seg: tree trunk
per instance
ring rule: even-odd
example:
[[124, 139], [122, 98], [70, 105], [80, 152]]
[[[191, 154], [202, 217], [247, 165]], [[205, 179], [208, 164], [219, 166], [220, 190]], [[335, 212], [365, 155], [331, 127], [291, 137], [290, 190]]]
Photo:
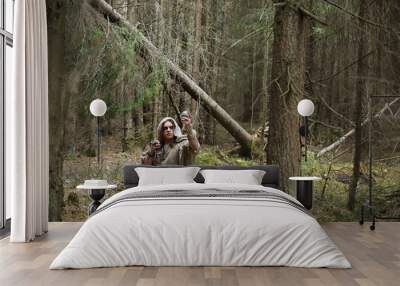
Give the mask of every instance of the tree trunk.
[[[200, 56], [202, 40], [202, 21], [203, 1], [201, 0], [196, 0], [195, 13], [195, 45], [193, 53], [193, 64], [192, 73], [194, 78], [199, 84], [200, 80]], [[196, 101], [192, 98], [191, 105], [191, 111], [193, 115], [196, 110]]]
[[[262, 121], [265, 127], [270, 124], [267, 122], [269, 115], [269, 107], [268, 103], [269, 99], [269, 90], [268, 86], [271, 81], [271, 76], [272, 62], [270, 59], [271, 48], [270, 41], [271, 41], [270, 36], [270, 30], [266, 29], [264, 33], [264, 42], [265, 40], [264, 49], [264, 56], [263, 63], [264, 63], [262, 80], [263, 82], [262, 86], [263, 98]], [[270, 25], [268, 17], [266, 17], [265, 25], [267, 26]], [[264, 0], [266, 6], [269, 0]], [[265, 139], [267, 134], [263, 133], [264, 139]], [[264, 145], [264, 152], [268, 149], [266, 149]]]
[[[358, 64], [357, 70], [356, 95], [354, 105], [354, 117], [353, 117], [355, 125], [354, 151], [353, 162], [353, 172], [352, 181], [350, 185], [348, 197], [348, 209], [353, 210], [355, 206], [355, 200], [357, 187], [360, 175], [362, 135], [362, 98], [367, 95], [367, 83], [365, 78], [368, 76], [368, 58], [361, 60]], [[358, 52], [358, 57], [360, 58], [366, 54], [368, 48], [367, 27], [365, 23], [361, 20], [359, 21], [360, 33]], [[360, 1], [360, 11], [359, 16], [364, 18], [367, 14], [368, 4], [366, 1]]]
[[[320, 49], [321, 49], [321, 53], [319, 71], [318, 79], [326, 78], [328, 73], [327, 72], [327, 67], [329, 63], [329, 59], [328, 61], [329, 56], [329, 52], [328, 37], [324, 36], [321, 41], [322, 41]], [[316, 115], [318, 118], [322, 118], [327, 119], [327, 115], [330, 111], [329, 110], [324, 104], [320, 104], [320, 99], [316, 104], [317, 109], [316, 111]], [[326, 88], [321, 88], [321, 86], [319, 86], [318, 90], [320, 91], [320, 95], [326, 102], [327, 100], [329, 95], [328, 94], [328, 89]]]
[[[139, 103], [136, 107], [131, 110], [131, 115], [130, 115], [132, 130], [131, 136], [132, 136], [134, 144], [141, 144], [145, 140], [141, 140], [141, 135], [143, 128], [143, 105]], [[130, 4], [127, 10], [127, 20], [134, 22], [138, 22], [139, 20], [138, 11], [137, 7], [139, 6], [138, 0], [130, 0], [129, 2]], [[133, 101], [139, 102], [138, 98], [140, 97], [139, 87], [135, 86], [132, 93], [130, 100]]]
[[269, 113], [269, 133], [267, 155], [267, 162], [279, 165], [280, 170], [281, 188], [286, 190], [288, 186], [288, 177], [293, 175], [298, 174], [300, 157], [299, 132], [298, 133], [299, 119], [296, 108], [298, 100], [303, 96], [304, 90], [304, 30], [303, 18], [293, 7], [302, 3], [298, 3], [298, 1], [290, 0], [283, 6], [276, 6], [274, 22], [274, 30], [272, 74], [272, 82], [270, 86]]
[[[190, 27], [187, 22], [187, 13], [189, 12], [187, 8], [188, 5], [185, 0], [177, 0], [177, 10], [176, 27], [175, 29], [177, 36], [176, 42], [175, 63], [184, 70], [188, 71], [187, 67], [188, 63], [187, 61], [188, 45], [188, 36], [189, 34], [187, 30], [191, 28]], [[179, 96], [179, 109], [183, 111], [189, 108], [189, 101], [186, 94], [180, 85], [176, 85]]]
[[[136, 144], [145, 142], [141, 136], [142, 136], [142, 131], [144, 127], [143, 116], [143, 105], [139, 104], [137, 108], [134, 108], [131, 112], [131, 117], [133, 129], [132, 135], [133, 133], [134, 143], [136, 143]], [[138, 97], [138, 92], [135, 92], [135, 96]]]
[[[226, 7], [225, 0], [215, 4], [212, 0], [208, 1], [207, 15], [209, 15], [208, 20], [208, 26], [205, 30], [208, 32], [209, 49], [210, 55], [211, 69], [208, 74], [209, 74], [208, 82], [212, 97], [217, 100], [220, 93], [221, 83], [221, 59], [222, 47], [221, 42], [224, 42], [224, 34], [226, 34], [226, 27], [225, 23], [226, 19]], [[217, 122], [207, 113], [206, 122], [209, 122], [208, 129], [209, 136], [208, 141], [211, 145], [217, 145]]]
[[121, 146], [122, 152], [126, 152], [128, 149], [128, 119], [127, 121], [128, 111], [126, 110], [127, 102], [127, 96], [125, 88], [125, 80], [121, 80], [121, 99], [123, 108], [122, 115], [122, 125], [121, 132], [122, 130], [121, 142]]
[[[308, 97], [313, 98], [314, 92], [313, 86], [311, 80], [314, 79], [315, 65], [315, 56], [316, 52], [315, 43], [315, 39], [313, 30], [315, 26], [315, 22], [311, 19], [306, 19], [305, 26], [305, 36], [307, 40], [305, 56], [305, 70], [306, 74], [305, 83], [306, 81], [305, 90]], [[313, 4], [313, 0], [309, 0], [310, 11], [312, 11]]]
[[65, 39], [66, 1], [51, 1], [47, 1], [48, 45], [49, 93], [49, 134], [52, 134], [49, 137], [49, 221], [61, 221], [62, 217], [64, 204], [63, 173], [64, 149], [64, 128], [63, 107], [65, 91], [64, 87], [66, 75], [66, 70], [64, 62], [65, 46], [64, 37]]
[[91, 0], [91, 4], [100, 12], [109, 17], [110, 21], [123, 25], [136, 34], [140, 46], [151, 56], [163, 62], [168, 69], [173, 79], [176, 79], [179, 83], [195, 100], [200, 101], [209, 113], [233, 136], [242, 147], [245, 154], [249, 155], [251, 150], [252, 136], [244, 129], [216, 102], [202, 89], [180, 68], [174, 63], [163, 55], [145, 36], [138, 31], [136, 27], [117, 13], [103, 0]]
[[[257, 69], [256, 71], [257, 63], [257, 41], [254, 41], [253, 45], [253, 49], [251, 63], [251, 81], [250, 79], [251, 87], [251, 99], [250, 103], [251, 109], [250, 107], [251, 112], [250, 117], [250, 129], [252, 133], [253, 131], [254, 111], [255, 110], [254, 106], [257, 95]], [[249, 106], [247, 105], [246, 105], [244, 106]]]

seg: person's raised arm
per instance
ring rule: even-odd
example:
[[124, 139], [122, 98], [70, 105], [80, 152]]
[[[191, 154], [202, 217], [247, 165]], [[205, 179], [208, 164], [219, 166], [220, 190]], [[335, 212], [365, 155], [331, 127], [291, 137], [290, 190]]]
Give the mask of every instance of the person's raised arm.
[[192, 118], [190, 114], [188, 112], [188, 115], [185, 114], [185, 116], [181, 116], [182, 128], [182, 133], [188, 136], [189, 146], [192, 152], [197, 153], [200, 148], [200, 144], [197, 138], [197, 136], [195, 130], [192, 129]]

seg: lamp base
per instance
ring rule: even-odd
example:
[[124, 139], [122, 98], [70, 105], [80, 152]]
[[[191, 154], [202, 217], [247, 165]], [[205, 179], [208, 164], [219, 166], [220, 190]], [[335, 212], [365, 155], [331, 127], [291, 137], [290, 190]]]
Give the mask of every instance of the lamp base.
[[313, 181], [311, 180], [300, 180], [296, 181], [296, 196], [297, 200], [301, 202], [304, 206], [305, 208], [309, 210], [312, 208], [313, 190]]
[[97, 210], [101, 203], [100, 200], [104, 197], [105, 193], [105, 189], [90, 189], [89, 191], [89, 195], [92, 200], [93, 200], [89, 206], [88, 209], [88, 214], [90, 215]]

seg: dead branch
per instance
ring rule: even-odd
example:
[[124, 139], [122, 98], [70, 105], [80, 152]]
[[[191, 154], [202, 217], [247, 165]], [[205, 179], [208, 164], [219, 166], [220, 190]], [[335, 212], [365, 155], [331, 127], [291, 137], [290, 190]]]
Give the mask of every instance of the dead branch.
[[342, 130], [342, 128], [340, 127], [331, 125], [327, 123], [323, 122], [319, 120], [311, 119], [310, 117], [309, 121], [313, 123], [319, 124], [325, 126], [325, 127], [337, 130]]
[[[266, 27], [261, 27], [249, 33], [243, 37], [239, 39], [232, 44], [226, 49], [221, 53], [221, 56], [225, 56], [226, 53], [240, 43], [248, 38], [249, 38], [254, 35], [266, 29]], [[271, 30], [267, 38], [271, 35], [272, 31], [273, 30]], [[267, 27], [267, 29], [271, 28], [272, 27]]]
[[[352, 129], [336, 141], [330, 145], [322, 149], [317, 155], [317, 157], [321, 157], [322, 156], [326, 153], [334, 149], [346, 141], [349, 137], [353, 135], [356, 129]], [[377, 118], [379, 119], [385, 111], [389, 109], [391, 105], [395, 103], [400, 100], [400, 98], [397, 98], [388, 104], [387, 104], [377, 113], [374, 116], [375, 120]], [[366, 125], [369, 121], [369, 117], [367, 117], [362, 123], [361, 125], [362, 127]]]
[[318, 94], [318, 97], [325, 106], [333, 113], [342, 119], [348, 122], [353, 127], [355, 126], [354, 122], [343, 115], [334, 109], [324, 100], [322, 96]]
[[322, 0], [325, 2], [348, 14], [355, 18], [356, 18], [361, 21], [379, 28], [389, 31], [394, 31], [391, 28], [380, 24], [367, 19], [356, 14], [352, 12], [347, 10], [341, 6], [332, 1], [328, 0]]
[[325, 26], [329, 26], [328, 23], [327, 23], [323, 20], [309, 11], [305, 8], [300, 6], [299, 8], [298, 8], [301, 13], [305, 16], [309, 17], [319, 23]]
[[313, 82], [310, 78], [310, 83], [313, 84], [319, 83], [325, 81], [326, 81], [333, 78], [337, 76], [359, 62], [373, 54], [376, 51], [374, 50], [373, 50], [369, 52], [351, 63], [335, 73], [325, 78], [314, 81]]
[[[315, 15], [311, 12], [305, 8], [301, 6], [291, 7], [292, 8], [295, 10], [297, 10], [303, 15], [309, 17], [319, 23], [325, 26], [329, 26], [328, 23], [327, 23], [319, 17]], [[279, 2], [277, 3], [273, 3], [274, 7], [283, 7], [287, 5], [287, 3], [285, 2]]]

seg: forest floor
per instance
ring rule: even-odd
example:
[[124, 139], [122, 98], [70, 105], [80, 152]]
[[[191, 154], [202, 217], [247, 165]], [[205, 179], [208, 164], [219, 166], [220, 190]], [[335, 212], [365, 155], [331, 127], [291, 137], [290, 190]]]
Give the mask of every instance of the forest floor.
[[[312, 214], [320, 222], [347, 221], [357, 221], [359, 217], [359, 209], [361, 204], [367, 200], [368, 196], [367, 164], [362, 164], [362, 174], [358, 188], [356, 209], [352, 211], [347, 210], [348, 188], [351, 180], [352, 168], [351, 162], [336, 162], [329, 167], [329, 162], [315, 159], [314, 153], [310, 153], [308, 162], [303, 165], [302, 171], [304, 175], [311, 175], [323, 178], [315, 183]], [[86, 179], [98, 177], [99, 171], [97, 167], [96, 157], [69, 155], [64, 162], [64, 210], [63, 221], [84, 221], [87, 217], [87, 207], [91, 201], [86, 192], [76, 190], [76, 186], [82, 183]], [[400, 216], [400, 169], [398, 161], [380, 161], [374, 163], [374, 170], [373, 174], [374, 188], [373, 199], [380, 215], [385, 216]], [[122, 152], [118, 148], [119, 144], [113, 144], [106, 142], [105, 146], [111, 146], [104, 150], [102, 154], [103, 166], [102, 175], [110, 182], [117, 184], [117, 189], [107, 192], [106, 198], [123, 189], [121, 168], [126, 164], [138, 164], [141, 148], [133, 148], [128, 152]], [[201, 150], [196, 159], [196, 164], [204, 165], [240, 165], [244, 166], [261, 164], [259, 161], [244, 159], [236, 155], [229, 155], [229, 151], [232, 147], [226, 146], [220, 147], [203, 145]], [[290, 194], [294, 195], [294, 183], [289, 190]]]

